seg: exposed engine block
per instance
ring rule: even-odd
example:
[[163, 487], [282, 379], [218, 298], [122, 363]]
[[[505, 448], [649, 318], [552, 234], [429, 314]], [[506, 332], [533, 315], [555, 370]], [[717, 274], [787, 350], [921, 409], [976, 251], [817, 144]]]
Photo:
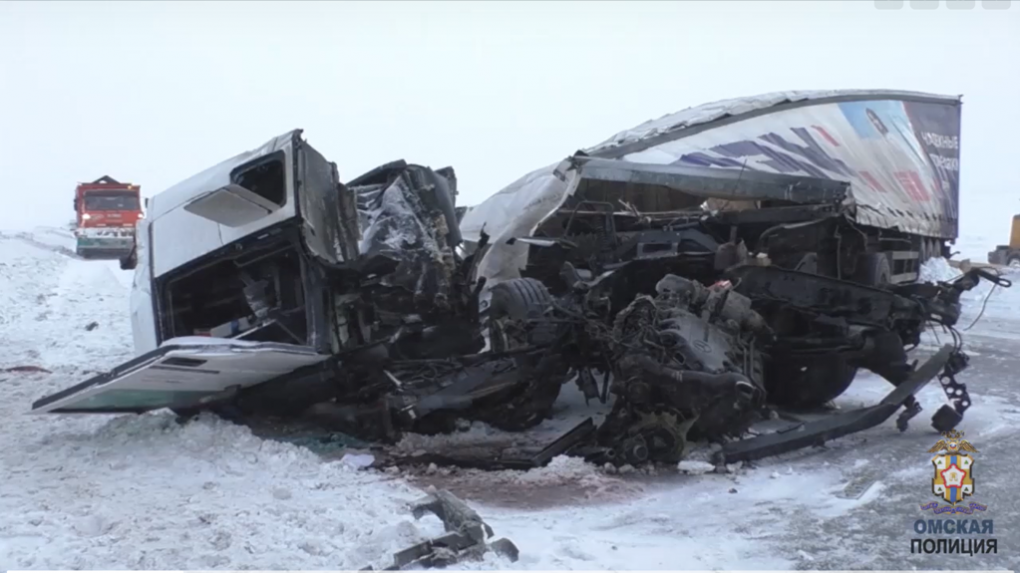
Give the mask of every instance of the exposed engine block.
[[613, 354], [614, 380], [611, 390], [616, 396], [613, 410], [599, 430], [601, 445], [610, 448], [612, 462], [636, 464], [648, 461], [676, 462], [684, 457], [689, 439], [718, 440], [743, 433], [753, 421], [755, 411], [763, 402], [762, 358], [755, 346], [756, 339], [770, 335], [762, 317], [750, 309], [750, 300], [723, 284], [709, 288], [675, 275], [666, 275], [656, 286], [657, 296], [639, 296], [625, 309], [617, 315], [609, 344]]

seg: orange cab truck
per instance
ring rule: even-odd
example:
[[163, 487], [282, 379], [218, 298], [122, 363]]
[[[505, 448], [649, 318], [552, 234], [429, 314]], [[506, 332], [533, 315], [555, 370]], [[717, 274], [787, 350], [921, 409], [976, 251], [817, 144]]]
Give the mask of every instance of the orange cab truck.
[[139, 185], [121, 183], [106, 175], [90, 183], [79, 183], [75, 192], [74, 206], [76, 213], [76, 253], [85, 260], [119, 260], [121, 268], [126, 270], [135, 268], [135, 238], [137, 223], [143, 216]]

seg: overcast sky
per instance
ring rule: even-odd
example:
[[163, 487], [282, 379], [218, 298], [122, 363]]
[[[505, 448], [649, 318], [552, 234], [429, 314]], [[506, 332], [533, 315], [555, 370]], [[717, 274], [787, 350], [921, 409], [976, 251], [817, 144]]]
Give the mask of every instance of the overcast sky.
[[344, 180], [398, 157], [435, 167], [455, 166], [464, 203], [475, 204], [523, 174], [656, 116], [713, 100], [790, 89], [887, 88], [963, 95], [962, 233], [986, 235], [994, 243], [1006, 242], [1010, 216], [1020, 210], [1020, 2], [1005, 10], [948, 10], [878, 10], [871, 0], [784, 2], [450, 2], [309, 2], [0, 2], [0, 169], [4, 184], [0, 230], [62, 223], [73, 218], [73, 186], [105, 174], [139, 184], [150, 196], [198, 171], [293, 128], [303, 128], [309, 141], [337, 165]]

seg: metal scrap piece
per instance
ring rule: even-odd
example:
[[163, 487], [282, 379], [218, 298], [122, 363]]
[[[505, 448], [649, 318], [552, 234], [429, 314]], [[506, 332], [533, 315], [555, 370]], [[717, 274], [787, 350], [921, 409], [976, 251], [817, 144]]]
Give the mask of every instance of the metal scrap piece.
[[416, 519], [420, 519], [426, 512], [430, 512], [437, 516], [443, 523], [445, 531], [465, 535], [477, 542], [483, 542], [494, 534], [490, 526], [484, 522], [478, 514], [465, 503], [447, 490], [440, 490], [416, 502], [412, 508], [412, 513]]
[[585, 420], [547, 445], [542, 450], [526, 456], [479, 458], [463, 455], [454, 456], [431, 453], [378, 460], [376, 467], [408, 465], [421, 465], [433, 463], [439, 466], [451, 466], [491, 471], [506, 470], [520, 470], [524, 471], [545, 466], [554, 458], [561, 455], [581, 455], [580, 450], [595, 436], [596, 426], [592, 417]]
[[[444, 567], [466, 559], [479, 559], [490, 550], [514, 563], [518, 560], [520, 550], [509, 540], [503, 537], [489, 544], [485, 541], [494, 535], [493, 530], [479, 515], [464, 502], [446, 490], [439, 490], [412, 504], [412, 513], [417, 520], [427, 513], [434, 513], [443, 523], [446, 534], [414, 545], [394, 554], [392, 564], [383, 570], [402, 570], [412, 568]], [[362, 570], [372, 570], [370, 566]]]
[[900, 384], [877, 405], [854, 410], [805, 424], [792, 432], [769, 434], [726, 444], [719, 453], [719, 463], [732, 463], [738, 461], [749, 461], [780, 454], [815, 445], [853, 433], [862, 431], [878, 425], [890, 418], [911, 397], [935, 377], [950, 359], [954, 350], [952, 345], [945, 345], [942, 349], [909, 376], [908, 380]]

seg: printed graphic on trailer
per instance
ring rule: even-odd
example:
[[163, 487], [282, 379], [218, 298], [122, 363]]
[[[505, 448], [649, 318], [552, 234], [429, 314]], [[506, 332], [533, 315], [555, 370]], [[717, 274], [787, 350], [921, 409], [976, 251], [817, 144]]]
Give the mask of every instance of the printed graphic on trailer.
[[862, 204], [878, 207], [878, 211], [860, 210], [858, 215], [862, 222], [899, 227], [905, 231], [934, 236], [955, 236], [957, 215], [955, 205], [959, 163], [959, 107], [946, 104], [926, 104], [893, 100], [871, 100], [867, 101], [811, 105], [770, 113], [715, 127], [626, 156], [626, 161], [682, 164], [733, 169], [740, 169], [850, 181], [853, 195]]

